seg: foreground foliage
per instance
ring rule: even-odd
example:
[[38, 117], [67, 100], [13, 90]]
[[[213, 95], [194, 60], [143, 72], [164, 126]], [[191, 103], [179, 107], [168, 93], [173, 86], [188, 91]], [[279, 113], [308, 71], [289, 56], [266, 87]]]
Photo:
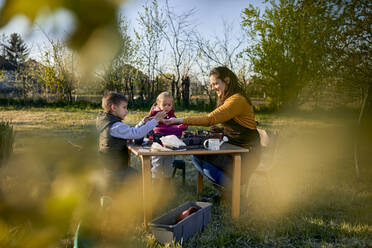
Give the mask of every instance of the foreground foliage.
[[[371, 166], [361, 168], [361, 179], [357, 180], [353, 168], [351, 147], [353, 120], [347, 116], [322, 116], [277, 114], [273, 115], [257, 115], [262, 127], [270, 129], [280, 129], [279, 148], [272, 167], [272, 193], [266, 180], [258, 176], [253, 177], [253, 185], [248, 199], [242, 197], [241, 218], [237, 221], [230, 220], [230, 204], [213, 205], [211, 220], [206, 229], [178, 247], [368, 247], [372, 245], [372, 203]], [[30, 111], [1, 111], [1, 117], [11, 119], [18, 137], [15, 141], [15, 157], [1, 171], [0, 247], [72, 247], [74, 232], [79, 222], [83, 224], [83, 237], [97, 241], [91, 245], [114, 247], [165, 247], [156, 243], [149, 229], [143, 227], [141, 199], [138, 187], [128, 187], [113, 195], [113, 206], [105, 211], [99, 207], [99, 198], [105, 185], [99, 173], [101, 164], [94, 154], [95, 144], [91, 131], [97, 111], [62, 111], [34, 109]], [[196, 201], [196, 172], [191, 163], [190, 157], [184, 157], [187, 165], [186, 185], [182, 186], [181, 177], [177, 174], [172, 186], [167, 186], [166, 191], [153, 195], [158, 204], [154, 211], [154, 218], [189, 200]], [[146, 112], [131, 112], [126, 121], [134, 125]], [[211, 195], [217, 190], [205, 180], [204, 194]], [[132, 164], [140, 170], [140, 160], [132, 156]], [[178, 112], [179, 116], [198, 114], [193, 112]]]

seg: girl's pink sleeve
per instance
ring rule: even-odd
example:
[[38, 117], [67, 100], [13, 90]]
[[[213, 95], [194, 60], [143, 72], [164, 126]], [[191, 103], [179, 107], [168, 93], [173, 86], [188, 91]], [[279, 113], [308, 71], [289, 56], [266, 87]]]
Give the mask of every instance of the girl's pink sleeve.
[[186, 130], [188, 128], [187, 125], [183, 124], [179, 124], [181, 125], [177, 125], [177, 128], [184, 130]]

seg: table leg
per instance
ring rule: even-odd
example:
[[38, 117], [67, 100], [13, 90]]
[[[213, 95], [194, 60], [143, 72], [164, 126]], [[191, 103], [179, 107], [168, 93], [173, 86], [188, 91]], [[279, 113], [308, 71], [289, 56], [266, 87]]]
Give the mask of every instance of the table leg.
[[239, 154], [233, 154], [233, 166], [232, 185], [232, 217], [233, 219], [237, 219], [239, 218], [240, 210], [240, 191], [241, 171], [241, 155]]
[[147, 227], [148, 222], [151, 221], [152, 217], [152, 205], [151, 184], [151, 173], [150, 156], [141, 156], [142, 164], [142, 177], [143, 197], [144, 217], [144, 223]]
[[202, 192], [203, 184], [203, 176], [198, 170], [197, 181], [197, 193], [198, 197]]
[[131, 163], [131, 152], [132, 154], [131, 150], [128, 149], [128, 164], [130, 167]]

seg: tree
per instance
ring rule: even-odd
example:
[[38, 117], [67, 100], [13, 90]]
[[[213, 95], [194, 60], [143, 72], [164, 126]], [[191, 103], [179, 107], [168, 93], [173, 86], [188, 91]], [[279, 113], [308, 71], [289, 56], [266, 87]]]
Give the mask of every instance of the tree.
[[159, 57], [162, 51], [161, 45], [163, 38], [160, 31], [163, 29], [165, 24], [163, 20], [162, 14], [159, 9], [158, 5], [156, 1], [152, 1], [151, 5], [143, 5], [143, 12], [139, 14], [138, 23], [141, 30], [135, 30], [136, 39], [139, 49], [139, 61], [140, 67], [142, 67], [144, 72], [146, 72], [148, 76], [148, 82], [145, 82], [147, 86], [147, 98], [152, 100], [157, 92], [159, 82], [157, 80], [157, 76], [159, 69]]
[[256, 9], [251, 5], [243, 11], [243, 26], [251, 41], [251, 45], [246, 49], [246, 54], [250, 60], [256, 77], [267, 84], [267, 88], [272, 89], [267, 93], [273, 99], [275, 104], [280, 107], [286, 105], [293, 105], [298, 99], [299, 94], [303, 88], [311, 82], [319, 82], [331, 72], [331, 61], [329, 50], [329, 45], [331, 40], [337, 33], [337, 13], [327, 1], [308, 1], [280, 0], [278, 4], [277, 1], [270, 1], [270, 6], [266, 8], [265, 12], [261, 15], [259, 9]]
[[5, 51], [5, 57], [10, 63], [18, 68], [25, 62], [29, 54], [29, 50], [27, 46], [19, 34], [13, 32], [8, 40], [8, 44], [4, 45]]
[[27, 73], [24, 64], [27, 58], [29, 53], [29, 48], [28, 50], [27, 46], [19, 34], [15, 33], [12, 33], [9, 38], [7, 44], [3, 45], [5, 49], [5, 57], [11, 65], [12, 64], [16, 69], [16, 75], [18, 79], [22, 81], [22, 91], [23, 99], [25, 100], [28, 92], [29, 90], [29, 86], [26, 79]]
[[366, 165], [368, 163], [372, 137], [372, 77], [371, 79], [372, 71], [372, 15], [372, 5], [367, 1], [351, 1], [341, 0], [335, 2], [335, 6], [339, 10], [340, 14], [338, 22], [338, 35], [334, 37], [331, 44], [333, 49], [333, 56], [335, 63], [335, 71], [342, 79], [345, 84], [353, 84], [360, 88], [360, 110], [354, 144], [354, 161], [357, 176], [359, 177], [360, 173], [359, 169], [360, 159], [360, 153], [362, 153], [362, 159]]
[[201, 55], [203, 54], [201, 53], [198, 54], [198, 58], [196, 61], [197, 68], [198, 70], [198, 74], [201, 75], [200, 80], [200, 86], [204, 94], [208, 95], [209, 105], [210, 107], [216, 103], [216, 99], [215, 95], [209, 86], [209, 78], [208, 76], [210, 71], [212, 67], [211, 62], [213, 61], [208, 59], [204, 60], [205, 57]]
[[47, 99], [51, 96], [49, 93], [56, 94], [56, 98], [60, 101], [72, 102], [73, 98], [72, 94], [75, 90], [75, 100], [77, 97], [78, 91], [80, 87], [80, 80], [79, 73], [80, 71], [75, 68], [79, 68], [79, 64], [76, 59], [77, 55], [72, 50], [68, 48], [64, 42], [52, 39], [51, 36], [41, 29], [42, 32], [50, 43], [44, 47], [41, 60], [44, 66], [40, 67], [39, 74], [45, 90], [45, 95]]
[[[275, 1], [270, 1], [271, 7], [267, 8], [264, 14], [260, 15], [259, 11], [251, 6], [243, 11], [243, 25], [254, 42], [246, 51], [252, 62], [256, 79], [267, 84], [272, 89], [270, 93], [272, 97], [277, 97], [276, 104], [280, 106], [294, 102], [303, 88], [310, 83], [316, 86], [321, 86], [326, 82], [331, 80], [349, 87], [360, 87], [360, 111], [355, 136], [354, 157], [356, 172], [359, 177], [359, 146], [364, 149], [364, 159], [368, 162], [372, 136], [372, 77], [372, 30], [371, 21], [372, 5], [367, 1], [332, 0], [328, 1], [305, 1], [281, 0], [277, 5]], [[316, 87], [311, 90], [317, 92]]]
[[339, 1], [335, 1], [335, 5], [338, 9], [340, 13], [338, 21], [338, 35], [334, 37], [331, 44], [332, 48], [335, 71], [343, 80], [346, 83], [357, 85], [361, 89], [360, 102], [362, 106], [363, 102], [363, 99], [370, 99], [369, 95], [371, 90], [372, 80], [371, 76], [372, 74], [372, 19], [372, 6], [370, 3], [363, 1], [350, 1], [343, 0]]
[[198, 59], [196, 61], [197, 68], [201, 76], [202, 88], [209, 98], [209, 105], [212, 106], [216, 100], [209, 86], [209, 78], [208, 76], [211, 69], [216, 66], [226, 66], [236, 73], [238, 77], [242, 82], [246, 82], [247, 72], [246, 68], [247, 66], [247, 61], [241, 56], [242, 48], [243, 50], [244, 39], [242, 35], [235, 35], [233, 23], [229, 23], [223, 20], [223, 33], [222, 37], [216, 36], [210, 39], [202, 36], [201, 34], [196, 34], [195, 40], [194, 44], [198, 50], [197, 55]]
[[130, 101], [132, 101], [134, 96], [134, 87], [132, 87], [133, 82], [135, 77], [135, 71], [133, 68], [132, 64], [136, 64], [136, 52], [138, 48], [131, 38], [129, 34], [129, 24], [125, 17], [121, 16], [117, 24], [120, 31], [120, 36], [119, 41], [120, 47], [112, 60], [106, 67], [104, 71], [103, 75], [99, 75], [103, 82], [103, 89], [105, 90], [116, 91], [128, 95]]
[[[172, 94], [176, 96], [176, 100], [180, 103], [181, 97], [182, 79], [187, 77], [195, 57], [195, 53], [192, 52], [192, 40], [194, 27], [191, 22], [190, 19], [194, 13], [193, 9], [178, 15], [171, 9], [167, 0], [165, 9], [163, 10], [164, 18], [162, 25], [156, 25], [169, 47], [171, 60], [170, 63], [174, 76], [174, 80], [172, 82]], [[185, 101], [188, 102], [189, 95], [185, 93], [183, 97], [186, 97]]]
[[202, 57], [204, 61], [205, 60], [210, 60], [209, 64], [214, 64], [220, 66], [226, 66], [232, 70], [232, 71], [236, 71], [241, 63], [239, 55], [241, 51], [244, 40], [243, 36], [238, 36], [234, 35], [234, 27], [233, 23], [229, 23], [223, 20], [223, 36], [219, 37], [215, 36], [212, 40], [203, 37], [198, 33], [195, 39], [195, 42], [200, 54], [198, 58]]
[[6, 50], [5, 46], [7, 38], [7, 36], [5, 34], [1, 34], [0, 39], [0, 56], [4, 57], [5, 59], [6, 54]]
[[57, 74], [54, 68], [51, 59], [52, 61], [52, 56], [51, 56], [49, 51], [46, 51], [42, 59], [43, 65], [37, 71], [37, 73], [42, 85], [44, 97], [48, 102], [50, 94], [50, 93], [54, 93], [57, 91], [58, 85], [58, 81], [56, 75]]

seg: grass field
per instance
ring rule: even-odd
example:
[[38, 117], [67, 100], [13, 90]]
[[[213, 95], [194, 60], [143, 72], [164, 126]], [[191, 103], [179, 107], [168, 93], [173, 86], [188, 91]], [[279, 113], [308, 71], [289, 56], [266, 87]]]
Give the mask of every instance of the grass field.
[[[211, 220], [206, 229], [182, 244], [181, 247], [372, 247], [372, 169], [371, 162], [363, 163], [360, 180], [356, 178], [353, 161], [353, 131], [355, 120], [349, 116], [313, 115], [287, 114], [256, 115], [262, 128], [279, 130], [280, 134], [277, 153], [272, 165], [271, 175], [272, 193], [267, 180], [258, 176], [253, 177], [253, 185], [248, 199], [242, 196], [241, 217], [237, 222], [230, 219], [230, 205], [224, 202], [220, 205], [213, 206]], [[163, 247], [156, 243], [149, 229], [142, 226], [141, 222], [140, 209], [125, 207], [140, 199], [138, 194], [126, 191], [127, 198], [115, 197], [120, 206], [112, 209], [111, 214], [103, 214], [95, 207], [91, 207], [92, 201], [88, 200], [91, 190], [87, 185], [95, 178], [94, 185], [101, 182], [88, 169], [99, 167], [92, 152], [95, 148], [94, 131], [94, 121], [97, 111], [72, 111], [47, 109], [8, 110], [4, 109], [0, 112], [0, 118], [11, 121], [16, 132], [15, 157], [8, 165], [2, 168], [1, 181], [5, 202], [0, 209], [2, 217], [0, 221], [0, 247], [72, 247], [73, 233], [80, 219], [85, 220], [86, 233], [104, 237], [105, 242], [99, 247]], [[181, 185], [181, 177], [177, 175], [172, 187], [168, 187], [166, 193], [156, 196], [159, 201], [153, 216], [157, 216], [189, 200], [196, 201], [196, 171], [193, 167], [189, 157], [185, 157], [187, 164], [187, 181], [185, 186]], [[131, 112], [125, 121], [133, 125], [144, 116], [146, 112]], [[212, 194], [217, 190], [205, 179], [205, 194]], [[176, 116], [198, 115], [204, 113], [188, 112], [178, 112]], [[105, 224], [97, 224], [93, 213], [100, 212], [98, 218]], [[91, 148], [76, 152], [75, 145]], [[133, 158], [133, 165], [139, 167], [139, 159]], [[137, 218], [128, 218], [132, 214]]]

